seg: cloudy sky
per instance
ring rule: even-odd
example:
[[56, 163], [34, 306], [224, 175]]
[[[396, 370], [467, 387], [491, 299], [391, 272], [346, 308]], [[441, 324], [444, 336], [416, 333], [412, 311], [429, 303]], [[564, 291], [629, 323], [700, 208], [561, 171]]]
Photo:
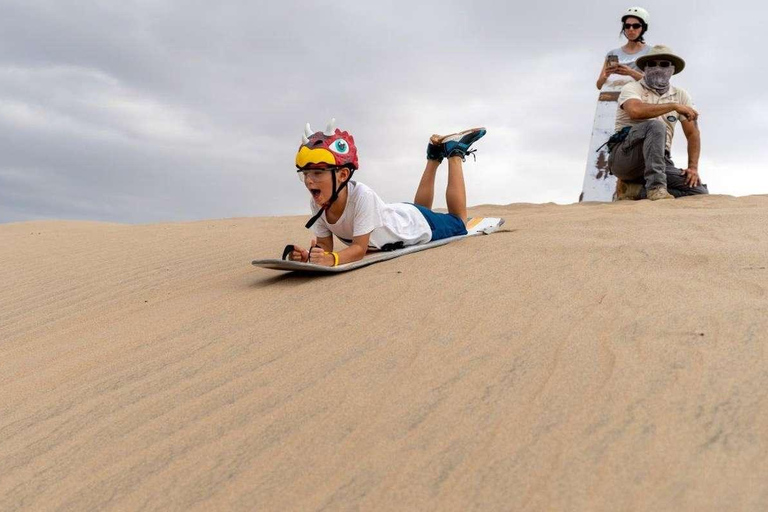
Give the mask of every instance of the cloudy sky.
[[[594, 84], [606, 50], [620, 46], [619, 18], [629, 4], [612, 1], [406, 1], [149, 1], [0, 0], [0, 222], [48, 218], [143, 222], [306, 213], [309, 197], [294, 175], [293, 162], [305, 122], [321, 130], [330, 117], [356, 137], [362, 167], [355, 176], [373, 187], [387, 201], [411, 200], [422, 171], [427, 136], [484, 124], [489, 133], [478, 145], [478, 160], [466, 164], [469, 203], [576, 202], [581, 191], [597, 93]], [[652, 14], [648, 42], [668, 44], [687, 60], [688, 68], [672, 82], [689, 90], [699, 110], [703, 145], [700, 172], [712, 192], [739, 195], [768, 192], [768, 169], [766, 72], [759, 56], [768, 10], [764, 2], [652, 1], [641, 3]], [[685, 137], [678, 130], [673, 155], [679, 166], [686, 164]]]

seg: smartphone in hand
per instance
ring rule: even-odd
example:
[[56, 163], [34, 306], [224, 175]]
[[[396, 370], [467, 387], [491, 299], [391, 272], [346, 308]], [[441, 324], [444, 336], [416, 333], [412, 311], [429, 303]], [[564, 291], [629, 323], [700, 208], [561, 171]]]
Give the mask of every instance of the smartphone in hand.
[[606, 68], [610, 69], [615, 67], [619, 65], [619, 60], [617, 55], [608, 55], [606, 58]]

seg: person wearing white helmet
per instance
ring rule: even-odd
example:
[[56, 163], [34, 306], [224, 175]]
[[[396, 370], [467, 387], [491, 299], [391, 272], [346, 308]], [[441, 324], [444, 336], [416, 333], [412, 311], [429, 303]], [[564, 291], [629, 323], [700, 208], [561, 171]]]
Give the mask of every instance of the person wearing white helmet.
[[627, 40], [626, 44], [619, 48], [614, 49], [608, 52], [596, 83], [597, 88], [601, 89], [612, 74], [626, 76], [638, 81], [643, 78], [643, 74], [636, 64], [636, 59], [648, 53], [650, 47], [645, 43], [644, 36], [648, 29], [649, 13], [643, 7], [630, 7], [624, 13], [621, 19], [622, 26], [621, 33]]

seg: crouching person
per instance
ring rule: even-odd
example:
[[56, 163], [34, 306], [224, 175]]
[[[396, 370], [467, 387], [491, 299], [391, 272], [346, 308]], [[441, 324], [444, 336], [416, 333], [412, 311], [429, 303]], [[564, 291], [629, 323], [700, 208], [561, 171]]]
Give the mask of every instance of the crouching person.
[[[618, 178], [616, 200], [633, 200], [646, 198], [654, 200], [709, 193], [707, 187], [701, 183], [698, 168], [700, 152], [700, 134], [697, 122], [698, 114], [688, 93], [670, 84], [671, 77], [683, 70], [686, 63], [666, 46], [658, 45], [637, 60], [637, 65], [645, 73], [642, 80], [626, 84], [621, 90], [616, 120], [616, 129], [619, 141], [610, 149], [609, 170]], [[675, 168], [670, 155], [675, 126], [679, 121], [687, 140], [688, 166], [684, 169]]]

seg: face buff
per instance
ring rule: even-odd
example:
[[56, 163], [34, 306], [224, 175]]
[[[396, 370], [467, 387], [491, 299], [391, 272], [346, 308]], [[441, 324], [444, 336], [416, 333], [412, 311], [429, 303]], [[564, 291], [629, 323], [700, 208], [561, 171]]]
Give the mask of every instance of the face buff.
[[646, 85], [660, 95], [666, 94], [669, 90], [671, 77], [674, 73], [675, 69], [674, 64], [666, 67], [655, 66], [653, 67], [646, 67], [644, 78]]

